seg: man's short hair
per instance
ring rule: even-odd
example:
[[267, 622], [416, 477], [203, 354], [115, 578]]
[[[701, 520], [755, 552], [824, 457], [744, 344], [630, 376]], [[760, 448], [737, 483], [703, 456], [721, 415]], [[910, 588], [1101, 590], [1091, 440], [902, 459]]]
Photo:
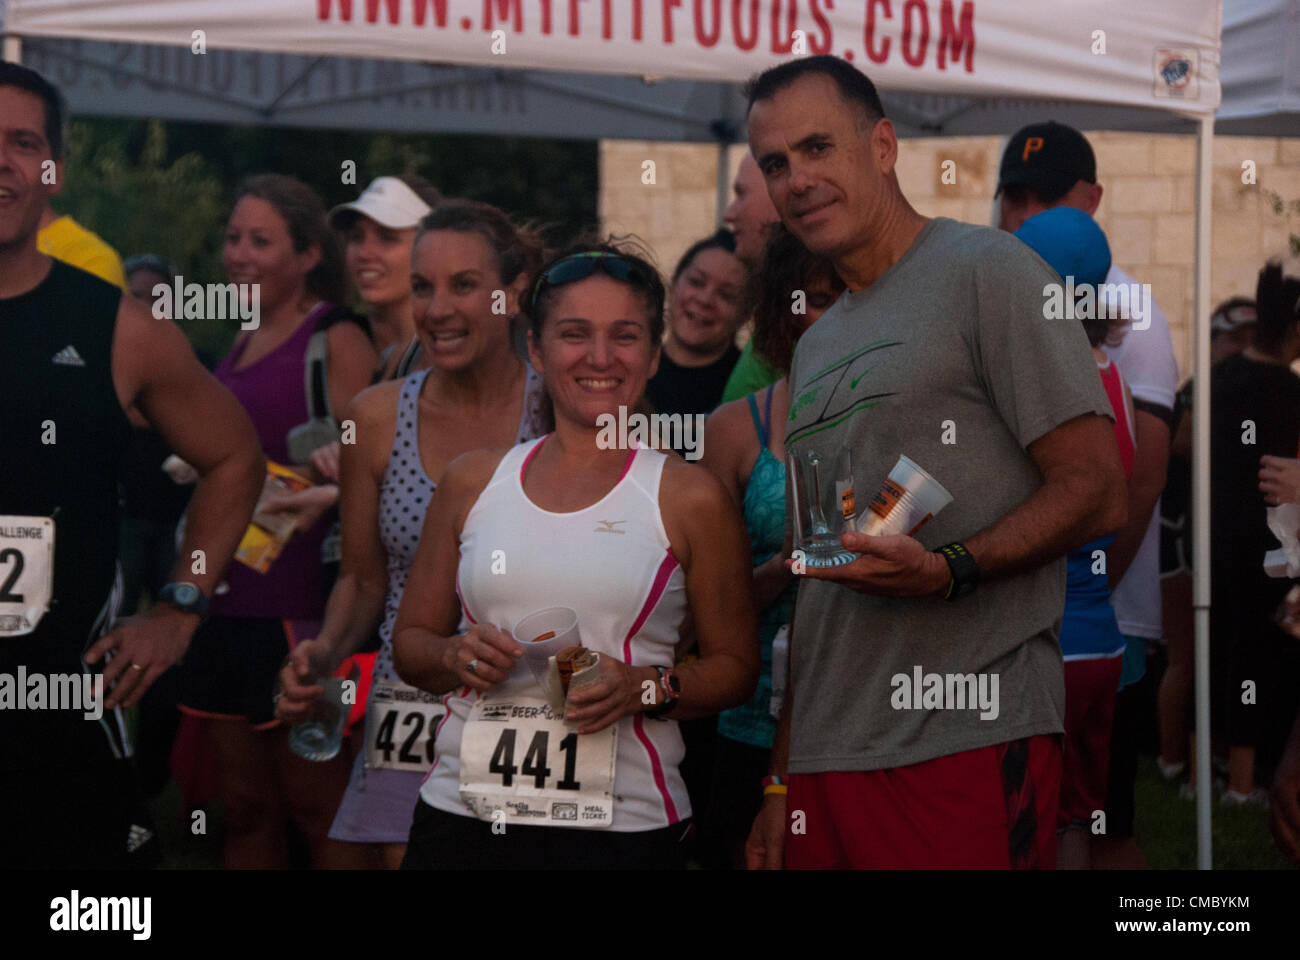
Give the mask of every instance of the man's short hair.
[[1300, 277], [1285, 276], [1280, 262], [1271, 260], [1259, 273], [1256, 295], [1256, 306], [1257, 318], [1254, 331], [1253, 344], [1256, 349], [1271, 352], [1282, 348], [1288, 335], [1300, 320]]
[[43, 101], [45, 114], [45, 136], [54, 160], [62, 160], [65, 146], [64, 125], [66, 114], [66, 102], [57, 88], [37, 72], [21, 65], [9, 62], [0, 62], [0, 87], [7, 86], [16, 87], [37, 96]]
[[841, 58], [829, 55], [817, 55], [796, 59], [773, 67], [750, 79], [744, 89], [747, 100], [747, 114], [758, 100], [769, 100], [778, 92], [789, 87], [799, 78], [808, 75], [822, 75], [832, 79], [845, 99], [860, 106], [870, 126], [886, 116], [875, 86], [866, 75]]

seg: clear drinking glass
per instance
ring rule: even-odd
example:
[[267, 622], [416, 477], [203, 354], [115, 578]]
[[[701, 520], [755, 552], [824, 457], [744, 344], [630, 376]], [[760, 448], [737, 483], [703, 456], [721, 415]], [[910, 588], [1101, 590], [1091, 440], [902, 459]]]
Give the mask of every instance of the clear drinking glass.
[[855, 560], [858, 555], [844, 548], [840, 541], [843, 533], [856, 531], [856, 505], [851, 451], [846, 447], [828, 455], [811, 447], [787, 450], [787, 469], [790, 485], [794, 548], [803, 552], [805, 566], [819, 568], [839, 566]]
[[354, 663], [349, 677], [328, 677], [318, 681], [325, 689], [325, 693], [312, 704], [308, 719], [292, 727], [289, 734], [289, 744], [294, 753], [308, 760], [319, 762], [329, 761], [339, 753], [351, 705], [343, 701], [345, 683], [350, 680], [354, 697], [359, 679], [359, 667]]

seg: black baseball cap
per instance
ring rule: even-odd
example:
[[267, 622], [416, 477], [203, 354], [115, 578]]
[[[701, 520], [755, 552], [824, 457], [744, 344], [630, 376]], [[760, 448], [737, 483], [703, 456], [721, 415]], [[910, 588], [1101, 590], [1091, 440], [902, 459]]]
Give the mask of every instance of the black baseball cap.
[[1243, 327], [1257, 322], [1257, 309], [1255, 300], [1242, 297], [1234, 297], [1218, 305], [1213, 312], [1211, 319], [1211, 329], [1212, 335], [1216, 333], [1233, 332]]
[[1025, 126], [1010, 138], [1000, 164], [998, 193], [1007, 187], [1025, 185], [1034, 190], [1044, 203], [1051, 203], [1065, 195], [1079, 180], [1096, 183], [1096, 165], [1094, 153], [1086, 138], [1074, 128], [1053, 121]]

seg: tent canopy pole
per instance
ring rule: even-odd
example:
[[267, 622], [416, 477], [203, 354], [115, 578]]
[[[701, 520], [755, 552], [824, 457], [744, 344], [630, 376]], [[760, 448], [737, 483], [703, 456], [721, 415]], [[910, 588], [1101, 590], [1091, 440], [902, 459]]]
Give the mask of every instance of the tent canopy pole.
[[1198, 869], [1212, 870], [1211, 819], [1211, 757], [1209, 657], [1210, 641], [1210, 398], [1210, 315], [1213, 128], [1214, 118], [1210, 115], [1199, 120], [1197, 138], [1195, 243], [1194, 334], [1193, 460], [1194, 606], [1194, 682], [1196, 745], [1196, 788]]
[[716, 200], [715, 217], [716, 223], [720, 228], [723, 224], [723, 216], [729, 203], [728, 199], [729, 195], [728, 143], [719, 139], [717, 145], [716, 168]]

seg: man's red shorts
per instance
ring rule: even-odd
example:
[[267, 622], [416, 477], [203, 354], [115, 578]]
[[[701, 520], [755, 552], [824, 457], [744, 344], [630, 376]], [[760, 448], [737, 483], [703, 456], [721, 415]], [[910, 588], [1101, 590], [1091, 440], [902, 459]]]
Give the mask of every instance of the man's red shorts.
[[879, 770], [790, 775], [786, 808], [792, 824], [786, 837], [784, 862], [787, 869], [1054, 869], [1056, 856], [1056, 817], [1062, 765], [1061, 738], [1056, 735], [1040, 735], [1011, 742], [965, 751], [913, 765]]
[[1063, 768], [1057, 828], [1064, 829], [1075, 823], [1090, 824], [1095, 812], [1105, 808], [1110, 759], [1110, 745], [1118, 686], [1123, 664], [1122, 656], [1108, 658], [1066, 661], [1064, 665], [1066, 696], [1065, 740], [1063, 750]]

